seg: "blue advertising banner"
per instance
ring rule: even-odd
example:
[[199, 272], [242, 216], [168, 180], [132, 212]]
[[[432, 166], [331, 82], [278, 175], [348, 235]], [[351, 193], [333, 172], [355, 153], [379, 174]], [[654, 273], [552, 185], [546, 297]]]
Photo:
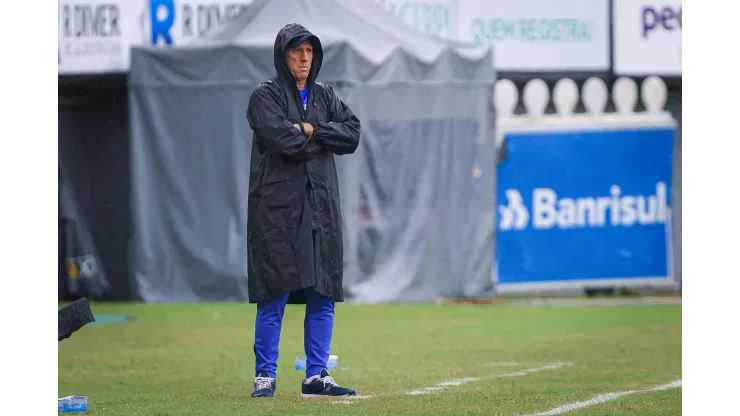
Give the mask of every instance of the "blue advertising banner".
[[669, 238], [672, 167], [674, 130], [666, 128], [607, 131], [566, 131], [506, 134], [505, 140], [508, 157], [499, 167], [497, 178], [498, 224], [496, 242], [497, 284], [576, 283], [607, 279], [621, 279], [669, 278], [670, 273]]

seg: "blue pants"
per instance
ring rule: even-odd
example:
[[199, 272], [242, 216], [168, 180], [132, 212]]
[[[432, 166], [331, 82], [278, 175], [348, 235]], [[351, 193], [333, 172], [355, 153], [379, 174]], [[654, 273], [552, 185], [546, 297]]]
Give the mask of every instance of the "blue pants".
[[[307, 299], [304, 323], [304, 350], [306, 357], [306, 378], [319, 375], [322, 369], [326, 368], [329, 359], [334, 317], [334, 300], [319, 294], [311, 288], [306, 288], [304, 292]], [[255, 335], [254, 350], [256, 362], [256, 373], [267, 372], [272, 378], [276, 377], [277, 363], [279, 352], [279, 342], [284, 311], [290, 294], [286, 293], [278, 298], [258, 303], [255, 327]]]

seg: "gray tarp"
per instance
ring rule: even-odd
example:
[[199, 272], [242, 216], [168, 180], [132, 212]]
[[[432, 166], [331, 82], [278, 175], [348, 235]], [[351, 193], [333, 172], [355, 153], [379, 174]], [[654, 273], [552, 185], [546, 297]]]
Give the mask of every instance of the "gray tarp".
[[133, 250], [134, 270], [142, 299], [148, 302], [247, 300], [246, 231], [249, 154], [252, 135], [245, 116], [249, 95], [256, 85], [274, 74], [272, 47], [277, 31], [287, 23], [298, 22], [321, 38], [324, 49], [324, 62], [319, 80], [331, 84], [362, 121], [361, 143], [356, 154], [338, 157], [344, 227], [346, 298], [356, 302], [405, 302], [433, 300], [440, 297], [491, 296], [492, 288], [494, 191], [493, 110], [490, 104], [495, 80], [490, 47], [452, 44], [417, 32], [396, 21], [375, 3], [359, 0], [257, 0], [231, 22], [190, 46], [173, 49], [133, 48], [130, 77], [134, 235]]
[[59, 217], [64, 229], [59, 231], [64, 235], [63, 247], [62, 247], [65, 257], [65, 264], [67, 292], [63, 296], [79, 297], [83, 296], [98, 298], [108, 295], [111, 288], [104, 268], [100, 259], [96, 242], [92, 235], [86, 216], [79, 205], [80, 200], [76, 194], [74, 182], [70, 178], [64, 165], [59, 163]]

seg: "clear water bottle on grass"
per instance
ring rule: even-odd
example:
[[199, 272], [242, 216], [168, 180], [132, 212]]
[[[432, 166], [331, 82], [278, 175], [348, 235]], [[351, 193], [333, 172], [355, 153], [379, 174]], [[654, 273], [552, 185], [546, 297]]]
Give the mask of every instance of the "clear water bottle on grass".
[[[295, 363], [295, 370], [300, 371], [305, 371], [307, 365], [306, 356], [297, 356]], [[327, 370], [333, 370], [337, 369], [338, 361], [338, 355], [330, 355], [329, 359], [327, 363]]]

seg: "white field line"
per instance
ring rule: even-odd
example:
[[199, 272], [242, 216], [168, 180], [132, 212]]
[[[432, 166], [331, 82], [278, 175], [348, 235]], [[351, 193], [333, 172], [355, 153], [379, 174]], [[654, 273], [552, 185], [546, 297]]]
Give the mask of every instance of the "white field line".
[[524, 416], [550, 416], [559, 415], [576, 410], [617, 399], [621, 397], [637, 393], [641, 393], [653, 391], [665, 390], [677, 388], [682, 386], [682, 380], [677, 380], [670, 383], [660, 386], [648, 389], [640, 390], [633, 390], [605, 393], [599, 394], [590, 399], [583, 401], [570, 403], [550, 410]]
[[427, 394], [438, 391], [442, 390], [448, 387], [460, 386], [470, 382], [481, 380], [481, 378], [477, 377], [469, 377], [467, 378], [463, 378], [442, 382], [434, 386], [427, 387], [417, 390], [410, 391], [404, 394], [411, 395], [420, 395]]
[[343, 400], [334, 401], [333, 403], [342, 404], [352, 404], [360, 400], [385, 396], [404, 395], [420, 395], [433, 393], [451, 387], [460, 386], [472, 382], [487, 379], [492, 379], [510, 377], [524, 376], [532, 373], [561, 368], [571, 363], [565, 363], [559, 362], [526, 369], [515, 372], [484, 377], [467, 377], [443, 382], [436, 385], [416, 390], [406, 392], [371, 395], [364, 395], [350, 396]]

